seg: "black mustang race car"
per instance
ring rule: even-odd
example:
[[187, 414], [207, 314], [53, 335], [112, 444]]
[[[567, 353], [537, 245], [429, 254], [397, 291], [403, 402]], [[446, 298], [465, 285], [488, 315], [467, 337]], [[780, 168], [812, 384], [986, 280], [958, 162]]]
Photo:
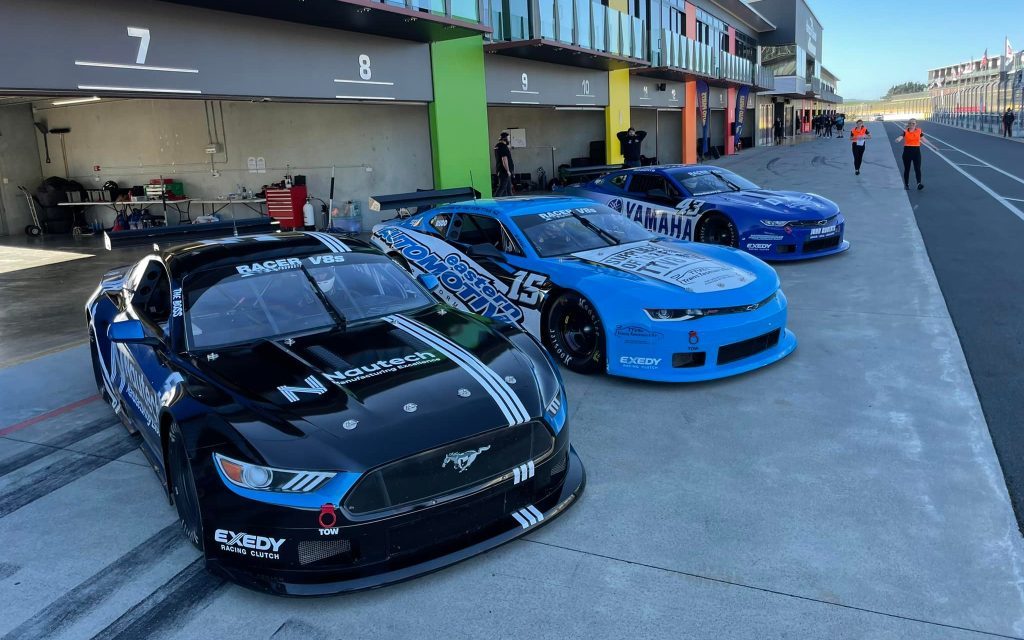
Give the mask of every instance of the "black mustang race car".
[[430, 275], [421, 284], [369, 245], [319, 233], [284, 233], [195, 242], [155, 254], [105, 275], [86, 308], [97, 385], [131, 432], [140, 431], [142, 448], [155, 467], [177, 509], [185, 534], [203, 551], [210, 570], [251, 588], [286, 595], [320, 595], [380, 586], [433, 571], [504, 543], [552, 519], [575, 501], [585, 486], [584, 468], [569, 443], [564, 391], [557, 369], [536, 341], [521, 330], [439, 304], [428, 294]]

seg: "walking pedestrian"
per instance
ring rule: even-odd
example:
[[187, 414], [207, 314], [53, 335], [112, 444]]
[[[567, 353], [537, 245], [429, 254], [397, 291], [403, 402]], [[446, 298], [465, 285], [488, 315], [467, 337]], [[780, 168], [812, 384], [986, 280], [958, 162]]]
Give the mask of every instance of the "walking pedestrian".
[[499, 137], [499, 141], [494, 145], [494, 154], [498, 184], [494, 194], [495, 197], [506, 196], [512, 196], [512, 175], [514, 171], [514, 164], [509, 146], [509, 136], [508, 132], [502, 132]]
[[620, 142], [620, 149], [624, 159], [624, 167], [637, 167], [641, 166], [641, 145], [647, 134], [645, 131], [638, 131], [631, 127], [627, 130], [618, 132], [617, 136]]
[[854, 161], [855, 175], [860, 175], [860, 170], [864, 156], [866, 140], [871, 138], [870, 133], [863, 123], [863, 120], [857, 119], [854, 129], [851, 129], [850, 136], [852, 144], [852, 150]]
[[896, 143], [904, 142], [902, 158], [904, 168], [903, 177], [905, 189], [909, 189], [909, 174], [911, 165], [913, 165], [917, 182], [918, 191], [924, 188], [921, 177], [921, 143], [923, 136], [923, 131], [917, 127], [917, 119], [910, 119], [902, 134], [895, 139]]
[[1012, 137], [1012, 125], [1016, 118], [1016, 116], [1010, 107], [1009, 109], [1008, 107], [1002, 119], [1003, 125], [1003, 137]]
[[774, 136], [776, 145], [781, 145], [783, 141], [784, 133], [784, 126], [781, 118], [776, 118], [774, 125]]

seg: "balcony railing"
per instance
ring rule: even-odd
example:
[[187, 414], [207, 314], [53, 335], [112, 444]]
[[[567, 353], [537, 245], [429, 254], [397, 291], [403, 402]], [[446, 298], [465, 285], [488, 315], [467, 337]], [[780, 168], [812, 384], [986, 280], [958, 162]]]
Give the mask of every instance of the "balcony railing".
[[492, 39], [496, 42], [508, 42], [539, 39], [562, 43], [613, 55], [644, 60], [645, 56], [644, 26], [642, 20], [603, 5], [597, 0], [530, 0], [526, 2], [511, 0], [501, 0], [492, 4], [491, 23], [493, 30]]
[[775, 76], [771, 69], [764, 67], [761, 65], [755, 65], [754, 74], [754, 86], [760, 90], [769, 91], [773, 91], [775, 88]]
[[822, 87], [823, 87], [821, 79], [812, 77], [808, 83], [808, 93], [810, 93], [817, 96], [822, 94]]
[[671, 67], [699, 75], [715, 78], [719, 77], [719, 60], [711, 46], [686, 37], [680, 34], [663, 29], [661, 33], [662, 42], [660, 59], [654, 62], [655, 66]]
[[752, 84], [754, 77], [753, 71], [754, 63], [744, 58], [722, 51], [721, 54], [721, 78], [744, 84]]
[[384, 5], [398, 7], [430, 14], [475, 22], [480, 22], [480, 0], [373, 0]]

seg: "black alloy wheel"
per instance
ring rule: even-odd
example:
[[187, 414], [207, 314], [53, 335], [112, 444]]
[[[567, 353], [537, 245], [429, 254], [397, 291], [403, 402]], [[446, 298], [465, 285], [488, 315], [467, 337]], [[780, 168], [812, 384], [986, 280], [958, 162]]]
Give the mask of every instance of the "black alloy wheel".
[[170, 428], [168, 447], [168, 471], [170, 478], [173, 499], [184, 534], [197, 549], [203, 551], [203, 531], [199, 501], [191, 465], [188, 460], [183, 437], [177, 425], [173, 423]]
[[605, 366], [605, 335], [602, 323], [594, 306], [584, 297], [572, 292], [567, 292], [554, 301], [548, 310], [545, 325], [545, 344], [550, 352], [569, 369], [578, 373], [588, 374], [602, 371]]
[[739, 247], [739, 235], [735, 224], [726, 216], [717, 212], [708, 214], [699, 224], [695, 238], [698, 242], [733, 247]]

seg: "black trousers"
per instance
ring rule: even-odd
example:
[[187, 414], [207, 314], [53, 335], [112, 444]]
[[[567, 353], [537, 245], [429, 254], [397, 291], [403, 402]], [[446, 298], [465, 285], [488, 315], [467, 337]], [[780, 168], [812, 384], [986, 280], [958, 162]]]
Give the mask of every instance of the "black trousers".
[[507, 196], [512, 196], [512, 185], [511, 174], [500, 170], [497, 175], [498, 177], [498, 186], [493, 195], [496, 197]]
[[1003, 137], [1012, 137], [1012, 123], [1003, 122], [1004, 126]]
[[862, 145], [852, 144], [852, 150], [854, 161], [854, 167], [856, 171], [859, 171], [861, 167], [866, 146]]
[[905, 185], [909, 184], [909, 174], [911, 165], [913, 165], [917, 182], [921, 184], [921, 152], [920, 147], [909, 147], [905, 146], [903, 150], [902, 159], [904, 167], [903, 177]]

